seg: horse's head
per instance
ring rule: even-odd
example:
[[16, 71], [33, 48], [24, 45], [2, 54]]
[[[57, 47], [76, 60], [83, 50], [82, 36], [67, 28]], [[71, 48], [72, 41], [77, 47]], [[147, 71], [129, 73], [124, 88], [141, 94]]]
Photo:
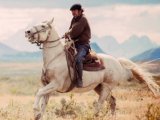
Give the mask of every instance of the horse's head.
[[32, 43], [42, 43], [48, 40], [48, 38], [49, 38], [52, 27], [51, 24], [52, 24], [54, 19], [51, 19], [53, 20], [43, 22], [39, 25], [35, 26], [30, 29], [25, 31], [25, 37], [29, 39], [27, 40]]

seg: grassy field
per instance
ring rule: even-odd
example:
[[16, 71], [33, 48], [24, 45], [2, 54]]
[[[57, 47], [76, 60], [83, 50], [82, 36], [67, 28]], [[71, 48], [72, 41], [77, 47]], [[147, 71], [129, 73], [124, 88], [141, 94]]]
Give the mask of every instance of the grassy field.
[[[33, 114], [32, 107], [34, 99], [34, 95], [40, 85], [40, 81], [41, 73], [42, 63], [30, 62], [29, 63], [25, 62], [19, 63], [14, 62], [12, 63], [4, 62], [0, 64], [0, 120], [33, 120]], [[128, 84], [120, 86], [113, 90], [113, 94], [116, 98], [117, 103], [116, 114], [116, 119], [119, 120], [160, 120], [160, 99], [155, 99], [152, 94], [145, 85], [141, 85], [137, 83], [128, 83]], [[98, 97], [92, 90], [91, 92], [80, 94], [74, 94], [70, 93], [64, 94], [56, 94], [52, 96], [49, 102], [44, 118], [46, 120], [105, 120], [110, 120], [113, 118], [110, 114], [109, 108], [106, 102], [103, 108], [99, 117], [94, 116], [93, 112], [94, 110], [94, 104]], [[155, 78], [160, 81], [160, 76]]]

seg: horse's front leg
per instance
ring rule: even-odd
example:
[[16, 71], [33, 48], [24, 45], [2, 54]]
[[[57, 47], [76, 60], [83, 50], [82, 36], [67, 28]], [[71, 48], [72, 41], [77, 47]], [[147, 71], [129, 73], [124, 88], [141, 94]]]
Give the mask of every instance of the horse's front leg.
[[40, 114], [44, 112], [42, 111], [40, 111], [39, 107], [39, 103], [42, 97], [44, 97], [42, 103], [43, 102], [46, 102], [47, 98], [46, 101], [44, 98], [46, 98], [46, 96], [50, 94], [52, 92], [57, 90], [58, 89], [58, 85], [55, 79], [54, 81], [52, 81], [47, 85], [39, 89], [35, 97], [35, 100], [33, 108], [34, 112], [34, 116], [35, 120], [39, 120], [42, 119], [42, 114]]
[[41, 100], [41, 106], [40, 104], [41, 108], [41, 116], [43, 116], [47, 105], [49, 100], [50, 95], [48, 94], [46, 95], [44, 95]]

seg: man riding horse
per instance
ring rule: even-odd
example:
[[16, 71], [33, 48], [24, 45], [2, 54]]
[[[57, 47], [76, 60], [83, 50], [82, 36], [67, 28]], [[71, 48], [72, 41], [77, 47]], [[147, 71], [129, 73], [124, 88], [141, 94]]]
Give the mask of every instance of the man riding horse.
[[69, 26], [69, 30], [66, 34], [65, 32], [65, 38], [68, 38], [69, 35], [71, 39], [74, 40], [76, 49], [77, 50], [77, 54], [75, 60], [76, 62], [76, 66], [78, 74], [77, 83], [77, 87], [82, 87], [83, 85], [82, 79], [83, 71], [83, 61], [85, 58], [85, 57], [89, 52], [90, 46], [89, 41], [91, 37], [91, 32], [89, 24], [87, 20], [87, 19], [83, 13], [85, 11], [81, 8], [83, 7], [79, 4], [73, 4], [75, 5], [71, 6], [70, 10], [71, 10], [73, 16], [70, 27]]
[[[95, 114], [97, 115], [101, 110], [104, 102], [106, 101], [110, 103], [111, 112], [114, 116], [116, 108], [116, 99], [112, 95], [112, 89], [121, 83], [127, 83], [127, 81], [131, 79], [142, 82], [146, 83], [149, 89], [154, 93], [155, 97], [160, 97], [160, 89], [159, 85], [155, 82], [151, 73], [149, 73], [142, 67], [131, 61], [127, 59], [123, 58], [116, 58], [109, 55], [102, 54], [98, 54], [98, 56], [104, 68], [104, 69], [98, 72], [94, 72], [86, 71], [84, 72], [84, 76], [85, 80], [83, 84], [84, 88], [80, 88], [73, 87], [71, 90], [70, 88], [72, 85], [71, 81], [70, 76], [66, 70], [68, 67], [66, 60], [65, 50], [66, 46], [64, 46], [60, 40], [61, 39], [58, 34], [52, 23], [53, 23], [53, 18], [52, 20], [44, 22], [29, 29], [25, 31], [25, 36], [31, 44], [36, 43], [37, 45], [42, 44], [43, 46], [43, 70], [41, 79], [43, 86], [37, 91], [33, 107], [34, 111], [34, 120], [43, 120], [43, 115], [50, 97], [51, 93], [55, 91], [65, 93], [70, 91], [75, 92], [85, 92], [93, 90], [98, 93], [99, 97], [98, 101], [95, 107]], [[84, 70], [82, 62], [84, 58], [89, 50], [90, 28], [86, 19], [82, 13], [84, 13], [80, 5], [75, 5], [70, 8], [74, 16], [71, 24], [70, 31], [66, 35], [68, 34], [75, 42], [78, 53], [76, 58], [77, 66], [79, 66], [79, 72], [81, 76], [79, 80], [78, 79], [79, 86], [82, 86], [82, 68]], [[58, 62], [61, 61], [61, 64]]]

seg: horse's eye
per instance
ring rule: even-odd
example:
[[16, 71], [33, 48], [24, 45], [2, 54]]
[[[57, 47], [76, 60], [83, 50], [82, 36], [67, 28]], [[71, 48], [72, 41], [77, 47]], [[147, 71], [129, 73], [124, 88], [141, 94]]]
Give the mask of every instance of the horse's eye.
[[45, 28], [44, 24], [43, 26], [42, 24], [42, 28]]

